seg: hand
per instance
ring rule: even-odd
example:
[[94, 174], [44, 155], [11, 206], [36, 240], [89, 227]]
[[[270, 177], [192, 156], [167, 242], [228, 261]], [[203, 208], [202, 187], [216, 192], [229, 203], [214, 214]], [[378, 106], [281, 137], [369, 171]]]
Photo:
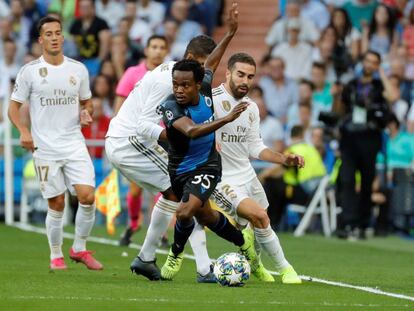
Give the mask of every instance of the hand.
[[295, 166], [299, 168], [303, 168], [305, 164], [304, 158], [301, 156], [294, 154], [289, 154], [285, 156], [284, 166]]
[[226, 117], [227, 121], [230, 122], [231, 122], [238, 118], [241, 114], [241, 113], [245, 111], [249, 105], [249, 103], [247, 102], [242, 102], [238, 104], [232, 109], [232, 110]]
[[88, 111], [89, 110], [83, 109], [80, 113], [80, 123], [81, 127], [85, 127], [90, 126], [93, 121], [92, 117], [91, 116]]
[[227, 18], [227, 20], [228, 34], [233, 35], [236, 33], [238, 26], [238, 13], [239, 15], [238, 8], [238, 4], [237, 2], [233, 2]]
[[26, 132], [22, 132], [20, 138], [20, 143], [23, 148], [34, 153], [35, 149], [32, 136], [30, 132], [28, 131]]

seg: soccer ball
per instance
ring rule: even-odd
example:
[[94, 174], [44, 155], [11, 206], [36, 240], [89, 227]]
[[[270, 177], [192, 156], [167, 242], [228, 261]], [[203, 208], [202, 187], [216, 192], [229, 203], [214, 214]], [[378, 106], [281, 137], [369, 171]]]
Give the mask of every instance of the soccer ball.
[[250, 266], [245, 256], [237, 253], [226, 253], [219, 257], [216, 262], [214, 266], [214, 274], [218, 283], [222, 286], [243, 286], [245, 282], [249, 279], [250, 273]]

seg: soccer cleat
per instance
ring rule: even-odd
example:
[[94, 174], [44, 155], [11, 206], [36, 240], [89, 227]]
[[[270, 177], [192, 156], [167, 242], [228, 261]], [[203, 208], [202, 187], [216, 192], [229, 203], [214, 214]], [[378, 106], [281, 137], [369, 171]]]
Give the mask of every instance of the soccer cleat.
[[275, 280], [273, 276], [270, 273], [264, 266], [260, 260], [259, 259], [259, 263], [258, 267], [252, 274], [261, 281], [266, 282], [275, 282]]
[[259, 260], [254, 247], [254, 234], [252, 230], [248, 228], [242, 231], [242, 232], [244, 239], [244, 243], [240, 248], [240, 253], [245, 256], [248, 261], [250, 265], [251, 271], [254, 275], [255, 271], [259, 268]]
[[161, 279], [161, 276], [160, 271], [157, 265], [156, 264], [156, 260], [150, 261], [143, 261], [138, 255], [132, 262], [130, 266], [130, 268], [132, 272], [145, 277], [152, 281], [156, 281]]
[[170, 249], [167, 259], [165, 263], [161, 269], [161, 278], [164, 280], [172, 280], [174, 276], [178, 273], [181, 267], [183, 259], [183, 252], [179, 254], [175, 255], [172, 251], [172, 249]]
[[130, 227], [128, 227], [121, 237], [121, 239], [119, 241], [119, 245], [122, 246], [127, 246], [132, 242], [131, 238], [135, 231]]
[[67, 268], [66, 263], [65, 265], [64, 258], [62, 257], [58, 258], [56, 258], [51, 260], [50, 265], [50, 270], [66, 270]]
[[282, 279], [282, 283], [285, 284], [301, 284], [302, 282], [302, 281], [292, 266], [288, 266], [288, 267], [284, 269], [280, 272]]
[[210, 265], [210, 270], [207, 274], [203, 275], [202, 275], [199, 273], [197, 273], [197, 282], [200, 283], [216, 283], [217, 281], [217, 280], [213, 272], [213, 265]]
[[70, 251], [70, 257], [73, 261], [78, 262], [85, 264], [88, 269], [93, 270], [101, 270], [103, 269], [103, 265], [95, 259], [92, 255], [93, 251], [86, 251], [74, 252], [73, 248], [71, 248]]

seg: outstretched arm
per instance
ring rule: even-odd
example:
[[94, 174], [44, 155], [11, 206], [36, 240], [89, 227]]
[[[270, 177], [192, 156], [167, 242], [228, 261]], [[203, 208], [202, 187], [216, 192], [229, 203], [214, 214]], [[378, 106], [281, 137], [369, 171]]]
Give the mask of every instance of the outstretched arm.
[[235, 2], [233, 2], [227, 20], [228, 30], [225, 36], [219, 43], [213, 51], [208, 57], [205, 63], [205, 69], [211, 70], [214, 73], [217, 68], [226, 49], [236, 32], [238, 27], [238, 4]]
[[186, 136], [190, 138], [196, 138], [212, 133], [226, 124], [234, 120], [239, 117], [241, 113], [247, 109], [248, 103], [243, 102], [234, 107], [232, 111], [226, 116], [209, 123], [195, 124], [190, 118], [186, 117], [182, 117], [178, 119], [174, 122], [172, 126]]

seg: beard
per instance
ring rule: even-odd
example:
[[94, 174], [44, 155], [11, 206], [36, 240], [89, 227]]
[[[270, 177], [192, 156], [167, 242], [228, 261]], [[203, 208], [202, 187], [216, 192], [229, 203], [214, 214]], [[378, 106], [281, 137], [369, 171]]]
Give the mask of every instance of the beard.
[[[237, 99], [237, 100], [242, 98], [248, 94], [249, 89], [248, 85], [244, 84], [237, 85], [232, 81], [234, 80], [230, 80], [230, 81], [229, 85], [235, 99]], [[240, 87], [242, 87], [246, 88], [246, 91], [244, 91], [240, 90]]]

